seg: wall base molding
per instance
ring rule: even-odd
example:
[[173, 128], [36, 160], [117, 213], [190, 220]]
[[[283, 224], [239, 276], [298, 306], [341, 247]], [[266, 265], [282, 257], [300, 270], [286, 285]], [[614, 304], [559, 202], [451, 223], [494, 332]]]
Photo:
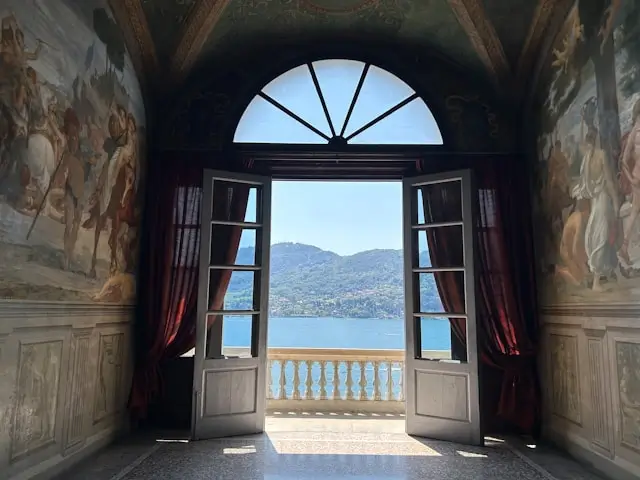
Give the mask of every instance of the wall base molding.
[[566, 452], [578, 461], [584, 462], [613, 480], [637, 480], [640, 476], [640, 468], [620, 459], [612, 459], [599, 454], [590, 449], [588, 443], [580, 438], [568, 438], [566, 432], [561, 433], [548, 429], [543, 432], [543, 438], [548, 442]]

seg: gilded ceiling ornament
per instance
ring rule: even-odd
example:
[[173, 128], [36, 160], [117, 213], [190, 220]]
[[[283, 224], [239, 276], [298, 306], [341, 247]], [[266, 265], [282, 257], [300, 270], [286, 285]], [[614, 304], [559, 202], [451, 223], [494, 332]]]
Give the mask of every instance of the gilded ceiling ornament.
[[449, 0], [450, 5], [460, 24], [467, 34], [476, 52], [494, 78], [497, 82], [508, 80], [511, 76], [511, 69], [501, 42], [492, 23], [488, 18], [480, 0]]
[[149, 28], [141, 3], [136, 0], [110, 0], [109, 4], [116, 20], [122, 29], [130, 56], [138, 77], [143, 84], [147, 82], [149, 78], [152, 78], [158, 67], [158, 61], [153, 40]]
[[172, 59], [172, 73], [175, 80], [186, 75], [195, 62], [201, 51], [210, 33], [220, 18], [225, 8], [228, 4], [230, 0], [201, 0], [191, 8], [188, 17], [185, 22], [183, 33]]

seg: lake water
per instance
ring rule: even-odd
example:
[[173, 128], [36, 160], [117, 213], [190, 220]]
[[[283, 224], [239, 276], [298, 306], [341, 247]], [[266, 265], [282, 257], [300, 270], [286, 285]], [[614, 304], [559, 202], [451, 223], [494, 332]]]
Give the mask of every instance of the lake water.
[[[405, 350], [404, 326], [404, 319], [367, 319], [300, 317], [270, 317], [268, 328], [268, 348], [331, 348], [354, 349], [392, 349]], [[450, 350], [451, 343], [450, 325], [448, 319], [421, 319], [422, 350]], [[223, 347], [246, 347], [250, 345], [251, 318], [228, 316], [223, 319]], [[399, 364], [382, 363], [379, 370], [380, 384], [383, 399], [388, 399], [388, 369], [391, 368], [392, 386], [391, 391], [392, 399], [401, 399], [401, 379], [402, 371]], [[299, 368], [300, 382], [299, 394], [304, 398], [307, 376], [310, 372], [313, 382], [313, 395], [319, 396], [320, 365], [316, 362], [309, 373], [304, 362]], [[272, 396], [278, 398], [281, 371], [280, 365], [274, 363], [271, 373]], [[374, 371], [371, 362], [365, 365], [366, 390], [369, 398], [373, 398], [374, 382]], [[289, 362], [285, 367], [287, 397], [291, 398], [293, 391], [292, 381], [294, 373], [294, 366]], [[338, 366], [341, 382], [338, 388], [341, 398], [346, 398], [346, 364], [340, 362]], [[333, 366], [331, 362], [326, 369], [327, 395], [331, 398], [333, 394]], [[357, 399], [360, 374], [360, 366], [356, 364], [351, 371], [354, 385], [353, 393]]]
[[[308, 348], [405, 349], [404, 327], [404, 319], [391, 319], [292, 317], [270, 317], [268, 325], [268, 348]], [[430, 319], [421, 319], [422, 343], [422, 350], [449, 350], [451, 346], [451, 333], [448, 319]], [[250, 345], [251, 317], [226, 316], [223, 322], [223, 346], [242, 347]]]

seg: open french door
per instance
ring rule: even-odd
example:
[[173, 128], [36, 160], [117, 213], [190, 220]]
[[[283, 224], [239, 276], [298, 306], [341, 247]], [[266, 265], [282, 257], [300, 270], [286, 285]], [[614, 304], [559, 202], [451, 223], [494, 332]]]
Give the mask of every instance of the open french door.
[[[264, 431], [266, 398], [267, 332], [271, 195], [271, 179], [267, 177], [205, 170], [203, 182], [203, 200], [201, 212], [201, 225], [197, 329], [194, 365], [194, 392], [192, 434], [194, 440], [257, 433]], [[227, 326], [236, 333], [241, 330], [246, 341], [241, 345], [228, 346], [223, 343], [223, 329]], [[233, 256], [233, 245], [240, 245], [239, 253]], [[251, 289], [252, 295], [241, 294]]]
[[479, 400], [479, 370], [475, 305], [474, 238], [474, 188], [470, 171], [455, 171], [441, 174], [407, 178], [403, 182], [406, 357], [405, 361], [406, 409], [406, 433], [413, 435], [474, 445], [483, 445]]

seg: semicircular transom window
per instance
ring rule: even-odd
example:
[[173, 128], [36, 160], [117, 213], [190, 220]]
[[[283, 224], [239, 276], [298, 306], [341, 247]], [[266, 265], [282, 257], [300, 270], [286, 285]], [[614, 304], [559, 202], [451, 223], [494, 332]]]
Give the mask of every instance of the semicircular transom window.
[[273, 80], [260, 91], [247, 107], [238, 124], [234, 138], [235, 143], [285, 144], [418, 145], [443, 145], [442, 137], [434, 117], [425, 103], [411, 87], [397, 77], [378, 67], [354, 60], [333, 59], [316, 61], [296, 67]]

